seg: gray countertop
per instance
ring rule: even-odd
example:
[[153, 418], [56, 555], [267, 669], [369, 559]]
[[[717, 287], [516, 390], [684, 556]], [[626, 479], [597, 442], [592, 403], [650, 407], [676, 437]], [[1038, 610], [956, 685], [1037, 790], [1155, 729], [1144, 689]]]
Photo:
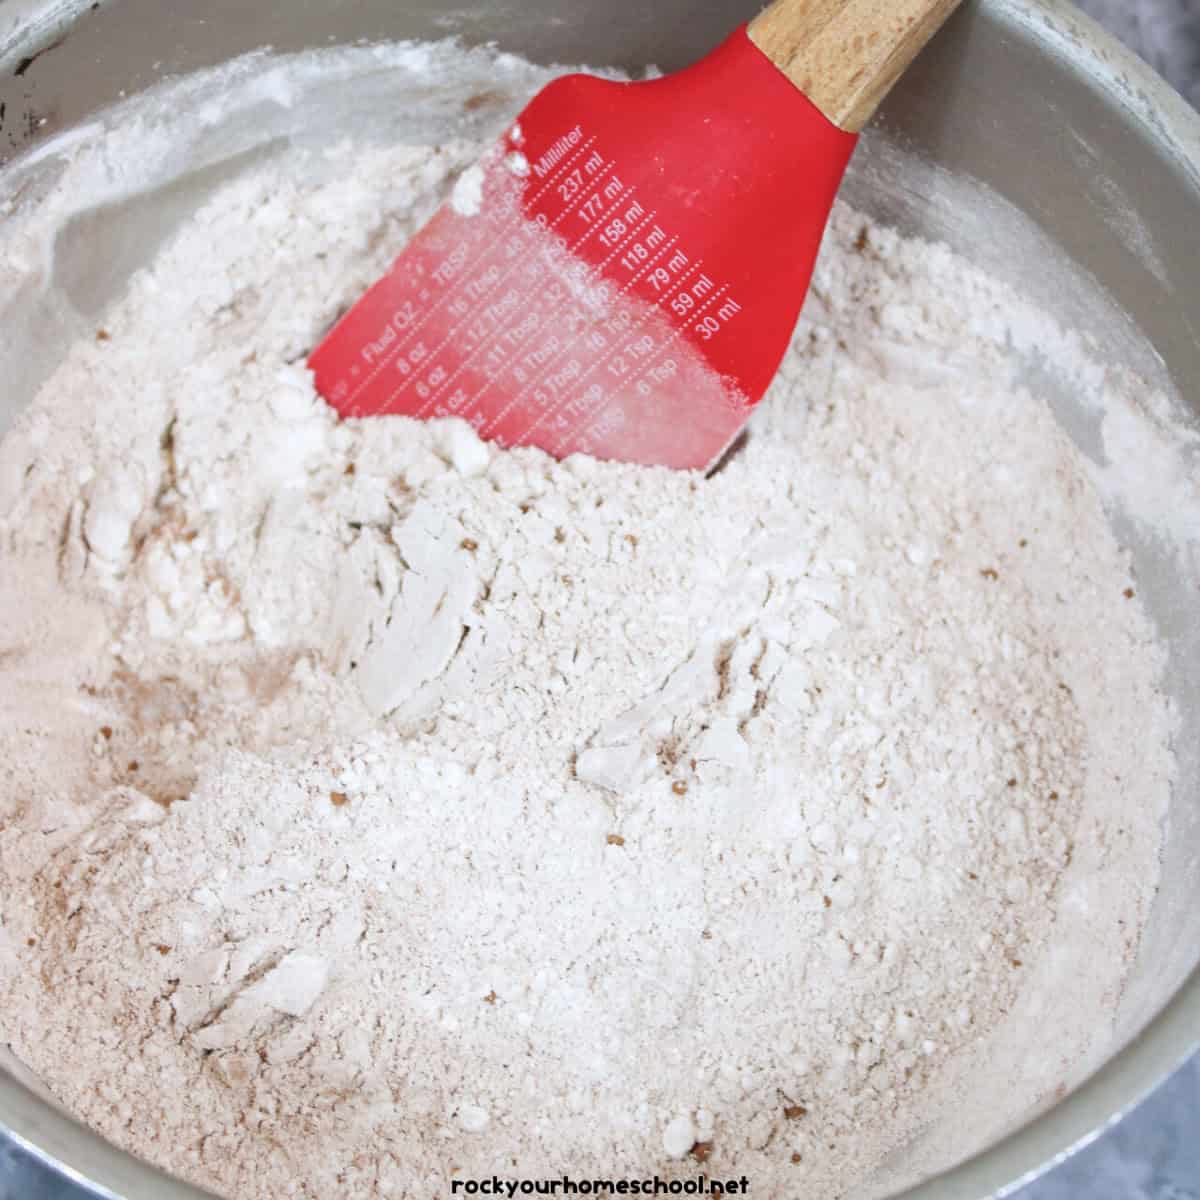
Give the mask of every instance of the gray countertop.
[[[1196, 1058], [1106, 1135], [1019, 1193], [1012, 1200], [1200, 1200], [1200, 1057]], [[1192, 103], [1200, 107], [1200, 0], [1078, 0], [1081, 6], [1102, 21], [1174, 83]], [[0, 1144], [0, 1200], [83, 1200], [87, 1193], [53, 1176], [22, 1151]]]

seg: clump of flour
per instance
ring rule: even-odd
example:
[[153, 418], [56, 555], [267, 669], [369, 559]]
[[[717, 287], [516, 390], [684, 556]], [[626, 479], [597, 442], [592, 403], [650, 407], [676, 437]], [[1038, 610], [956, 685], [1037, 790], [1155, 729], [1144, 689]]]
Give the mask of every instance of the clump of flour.
[[[294, 153], [221, 188], [66, 358], [0, 449], [0, 1035], [69, 1108], [123, 1147], [230, 1197], [446, 1195], [451, 1178], [747, 1174], [758, 1194], [865, 1195], [888, 1159], [980, 1085], [994, 1087], [998, 1120], [1052, 1093], [1106, 1032], [1152, 891], [1171, 764], [1159, 650], [1084, 463], [1041, 402], [1019, 387], [1004, 336], [971, 317], [1003, 311], [1011, 296], [946, 252], [836, 214], [801, 331], [744, 447], [712, 478], [488, 448], [463, 425], [391, 419], [340, 423], [313, 393], [303, 355], [446, 193], [469, 205], [475, 143]], [[1055, 1060], [997, 1065], [989, 1051], [1015, 1012], [1054, 1010]], [[1088, 952], [1069, 954], [1077, 925]]]

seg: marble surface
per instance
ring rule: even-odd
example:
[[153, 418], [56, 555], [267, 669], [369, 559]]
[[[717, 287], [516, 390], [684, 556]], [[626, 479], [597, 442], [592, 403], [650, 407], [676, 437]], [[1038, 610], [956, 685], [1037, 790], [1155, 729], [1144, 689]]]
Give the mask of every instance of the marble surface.
[[1200, 108], [1200, 2], [1196, 0], [1075, 0], [1078, 5], [1104, 24], [1146, 60], [1196, 106]]
[[1200, 1200], [1200, 1056], [1185, 1067], [1114, 1129], [1034, 1184], [1018, 1192], [1012, 1200]]
[[[1017, 1194], [1011, 1200], [1200, 1200], [1200, 1060], [1198, 1056], [1105, 1136]], [[1200, 0], [1079, 0], [1081, 6], [1096, 16], [1160, 71], [1193, 103], [1200, 107]], [[92, 1195], [54, 1176], [21, 1150], [0, 1143], [0, 1200], [84, 1200]]]

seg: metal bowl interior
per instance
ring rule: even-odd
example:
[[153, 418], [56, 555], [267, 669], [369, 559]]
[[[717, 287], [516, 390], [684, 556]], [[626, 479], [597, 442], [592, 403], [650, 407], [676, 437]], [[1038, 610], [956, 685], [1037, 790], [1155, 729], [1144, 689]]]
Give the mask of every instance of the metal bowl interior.
[[[1104, 346], [1111, 360], [1128, 365], [1200, 417], [1200, 121], [1170, 89], [1067, 4], [1053, 0], [977, 0], [966, 5], [890, 100], [857, 159], [846, 191], [855, 206], [910, 233], [945, 241]], [[538, 62], [589, 62], [637, 69], [649, 61], [669, 70], [693, 60], [756, 9], [753, 0], [663, 0], [655, 5], [594, 6], [582, 0], [480, 0], [467, 8], [446, 0], [334, 0], [105, 0], [0, 0], [0, 166], [0, 203], [19, 186], [35, 192], [54, 171], [53, 137], [84, 129], [97, 113], [169, 76], [209, 68], [266, 45], [279, 54], [352, 42], [458, 36], [471, 43], [492, 42]], [[1066, 1097], [1041, 1111], [974, 1116], [956, 1129], [936, 1129], [896, 1167], [889, 1191], [917, 1200], [978, 1200], [1007, 1193], [1095, 1134], [1140, 1099], [1200, 1044], [1200, 623], [1176, 561], [1152, 536], [1117, 525], [1134, 554], [1143, 596], [1172, 651], [1167, 685], [1180, 712], [1179, 777], [1169, 818], [1161, 888], [1111, 1038], [1099, 1059], [1079, 1064]], [[89, 217], [88, 238], [61, 241], [59, 269], [72, 279], [74, 311], [101, 307], [161, 236], [203, 198], [205, 188], [237, 168], [250, 143], [197, 143], [189, 187], [170, 188]], [[0, 1058], [0, 1126], [30, 1150], [103, 1195], [162, 1200], [203, 1195], [109, 1145], [58, 1109], [17, 1062]], [[0, 296], [0, 435], [27, 400], [72, 332], [71, 313], [31, 295]], [[253, 145], [301, 137], [313, 112], [265, 112]], [[1096, 450], [1085, 421], [1065, 407], [1059, 415], [1085, 452]], [[108, 237], [104, 267], [87, 251], [91, 236]], [[114, 236], [133, 227], [139, 235], [126, 245]], [[353, 117], [356, 101], [350, 94], [342, 117]]]

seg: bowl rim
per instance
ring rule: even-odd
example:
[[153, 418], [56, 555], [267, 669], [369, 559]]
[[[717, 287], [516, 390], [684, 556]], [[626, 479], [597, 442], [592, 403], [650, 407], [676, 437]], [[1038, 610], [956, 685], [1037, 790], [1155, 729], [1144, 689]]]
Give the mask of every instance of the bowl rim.
[[[1173, 995], [1143, 1029], [1066, 1097], [986, 1148], [945, 1171], [892, 1196], [890, 1200], [1002, 1200], [1100, 1137], [1200, 1049], [1200, 962]], [[978, 0], [1004, 26], [1055, 59], [1069, 63], [1137, 123], [1146, 128], [1152, 140], [1191, 183], [1200, 209], [1200, 115], [1146, 64], [1067, 0]], [[96, 1196], [117, 1200], [212, 1200], [212, 1194], [179, 1179], [119, 1148], [45, 1098], [0, 1062], [0, 1144], [6, 1139], [46, 1167]], [[16, 48], [36, 45], [48, 29], [62, 27], [88, 8], [88, 0], [13, 0], [14, 32], [0, 47], [5, 58]]]
[[[1048, 1172], [1095, 1141], [1124, 1118], [1200, 1050], [1200, 960], [1170, 998], [1134, 1037], [1052, 1108], [1031, 1117], [996, 1142], [945, 1171], [896, 1194], [888, 1200], [1002, 1200]], [[1200, 114], [1145, 62], [1069, 0], [984, 0], [1004, 25], [1055, 58], [1070, 62], [1134, 121], [1147, 128], [1154, 144], [1188, 180], [1200, 206]]]

